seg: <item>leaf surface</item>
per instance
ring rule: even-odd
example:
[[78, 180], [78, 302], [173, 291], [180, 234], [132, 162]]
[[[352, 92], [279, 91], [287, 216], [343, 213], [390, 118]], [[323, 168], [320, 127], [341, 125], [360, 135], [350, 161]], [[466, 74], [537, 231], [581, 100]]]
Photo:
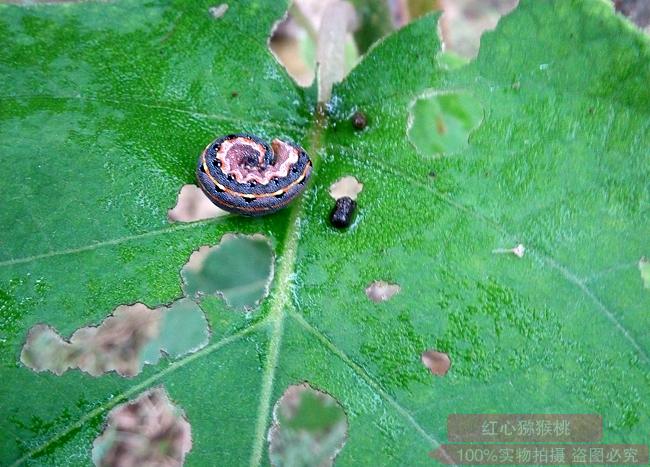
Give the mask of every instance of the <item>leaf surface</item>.
[[[348, 415], [348, 440], [337, 458], [337, 465], [430, 465], [427, 453], [446, 439], [446, 418], [451, 413], [600, 413], [605, 420], [605, 442], [645, 443], [650, 426], [650, 296], [639, 275], [638, 259], [649, 254], [650, 42], [601, 1], [526, 1], [483, 40], [478, 60], [452, 71], [438, 64], [437, 16], [427, 16], [380, 42], [334, 91], [328, 115], [317, 114], [313, 91], [297, 87], [267, 50], [267, 35], [287, 6], [282, 2], [234, 1], [219, 20], [209, 14], [210, 1], [126, 1], [0, 8], [0, 71], [4, 79], [0, 111], [1, 178], [0, 285], [2, 463], [89, 464], [91, 447], [112, 407], [161, 384], [192, 425], [193, 448], [186, 458], [187, 465], [268, 465], [267, 438], [273, 405], [288, 386], [304, 381], [335, 398]], [[270, 295], [253, 314], [236, 313], [214, 296], [200, 302], [212, 329], [211, 343], [191, 355], [146, 366], [139, 376], [34, 373], [18, 361], [29, 328], [43, 322], [67, 336], [88, 323], [100, 323], [117, 305], [140, 302], [154, 308], [182, 297], [180, 269], [200, 245], [216, 245], [226, 232], [267, 235], [277, 259]], [[167, 213], [183, 183], [193, 183], [196, 157], [211, 139], [235, 131], [299, 141], [316, 162], [312, 184], [300, 201], [274, 216], [252, 219], [231, 216], [188, 224], [168, 224]], [[472, 96], [484, 116], [461, 150], [448, 155], [421, 154], [408, 138], [409, 112], [417, 98], [435, 93]], [[346, 232], [329, 227], [330, 184], [349, 174], [363, 183], [356, 223]], [[427, 349], [448, 353], [452, 365], [445, 377], [434, 377], [419, 359]], [[376, 279], [400, 285], [400, 293], [380, 304], [370, 301], [363, 290]], [[368, 128], [355, 131], [350, 119], [357, 109], [368, 115]], [[519, 244], [527, 248], [523, 258], [493, 252]]]

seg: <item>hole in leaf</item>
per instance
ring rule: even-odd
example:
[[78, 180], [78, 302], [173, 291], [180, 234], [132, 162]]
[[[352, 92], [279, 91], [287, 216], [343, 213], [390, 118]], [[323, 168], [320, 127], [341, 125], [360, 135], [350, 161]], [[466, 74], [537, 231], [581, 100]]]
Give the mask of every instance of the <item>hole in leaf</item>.
[[168, 217], [170, 221], [189, 222], [214, 218], [228, 214], [228, 212], [219, 208], [213, 204], [200, 188], [194, 185], [184, 185], [181, 189], [179, 193], [176, 205], [172, 209], [168, 210]]
[[352, 34], [358, 27], [358, 18], [353, 5], [346, 1], [323, 2], [325, 6], [322, 12], [318, 35], [316, 51], [316, 61], [318, 65], [318, 78], [317, 82], [319, 102], [330, 102], [332, 88], [335, 83], [342, 82], [356, 62], [359, 55]]
[[216, 6], [210, 7], [209, 10], [210, 15], [215, 19], [218, 19], [224, 16], [228, 9], [228, 4], [224, 3]]
[[476, 99], [467, 93], [431, 93], [415, 100], [410, 106], [407, 133], [410, 141], [422, 155], [427, 156], [450, 154], [464, 150], [470, 145], [468, 139], [471, 132], [479, 126], [483, 117], [482, 107]]
[[638, 266], [643, 284], [645, 289], [650, 289], [650, 261], [646, 257], [642, 257], [638, 262]]
[[[331, 88], [332, 83], [340, 81], [354, 66], [358, 60], [359, 54], [352, 32], [357, 26], [356, 12], [350, 3], [345, 1], [329, 1], [319, 2], [298, 0], [293, 2], [287, 15], [275, 25], [269, 42], [269, 48], [280, 64], [284, 66], [290, 76], [301, 86], [309, 86], [314, 80], [317, 61], [319, 65], [319, 88], [325, 87]], [[326, 96], [322, 97], [321, 102], [330, 99]], [[319, 97], [324, 93], [319, 89]]]
[[423, 364], [430, 370], [432, 374], [439, 376], [445, 376], [451, 366], [451, 362], [447, 354], [433, 350], [429, 350], [421, 354], [421, 359]]
[[275, 466], [300, 466], [304, 465], [331, 466], [335, 458], [346, 442], [348, 425], [346, 414], [338, 402], [328, 394], [314, 389], [306, 383], [289, 386], [275, 406], [273, 412], [273, 423], [268, 433], [270, 463]]
[[372, 301], [376, 303], [386, 301], [392, 298], [395, 294], [399, 293], [401, 287], [397, 284], [393, 284], [383, 281], [375, 281], [368, 286], [365, 290], [367, 297]]
[[352, 200], [356, 200], [357, 196], [361, 192], [363, 188], [363, 184], [358, 181], [355, 177], [351, 176], [346, 176], [341, 178], [334, 183], [330, 187], [329, 192], [333, 199], [338, 199], [344, 197], [348, 197], [352, 199]]
[[50, 325], [38, 324], [31, 328], [21, 354], [21, 362], [37, 372], [48, 371], [60, 375], [70, 369], [77, 368], [93, 376], [97, 376], [112, 371], [126, 377], [131, 377], [141, 373], [144, 364], [154, 364], [159, 361], [162, 352], [174, 358], [196, 351], [207, 344], [210, 333], [207, 321], [201, 309], [190, 299], [181, 299], [166, 307], [151, 309], [140, 303], [118, 306], [113, 313], [97, 327], [91, 326], [80, 328], [66, 341]]
[[104, 431], [93, 443], [92, 458], [95, 465], [102, 466], [138, 467], [146, 465], [153, 466], [182, 466], [186, 454], [192, 449], [191, 427], [182, 410], [171, 402], [164, 388], [155, 388], [140, 395], [137, 399], [118, 406], [109, 412], [107, 425]]
[[438, 66], [442, 69], [447, 70], [455, 70], [460, 68], [466, 65], [469, 61], [468, 59], [457, 54], [451, 51], [445, 51], [441, 50], [436, 54], [436, 58]]
[[[274, 25], [269, 42], [269, 49], [279, 63], [296, 82], [300, 86], [307, 87], [313, 82], [315, 75], [316, 33], [311, 20], [294, 12], [294, 14], [289, 13]], [[294, 3], [291, 8], [301, 12], [303, 10]]]
[[614, 0], [614, 5], [616, 10], [627, 17], [644, 31], [650, 34], [650, 3], [644, 0]]
[[251, 236], [225, 234], [217, 246], [203, 246], [192, 254], [181, 271], [184, 292], [188, 296], [196, 298], [209, 295], [222, 297], [228, 305], [236, 309], [249, 310], [258, 305], [261, 300], [267, 296], [274, 271], [274, 254], [270, 244], [266, 237], [258, 234]]
[[439, 6], [444, 12], [441, 18], [439, 27], [445, 50], [466, 58], [474, 58], [478, 53], [481, 36], [484, 32], [494, 29], [502, 16], [508, 13], [517, 6], [519, 0], [493, 0], [489, 1], [473, 0], [439, 0]]

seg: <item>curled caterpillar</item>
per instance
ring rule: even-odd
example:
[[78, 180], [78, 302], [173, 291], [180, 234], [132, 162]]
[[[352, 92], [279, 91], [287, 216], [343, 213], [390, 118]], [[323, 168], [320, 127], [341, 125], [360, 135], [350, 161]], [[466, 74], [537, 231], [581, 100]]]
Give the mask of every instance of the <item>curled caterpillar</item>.
[[225, 210], [248, 216], [259, 216], [272, 213], [284, 207], [303, 192], [312, 169], [312, 162], [304, 150], [296, 144], [275, 139], [269, 144], [257, 137], [245, 134], [233, 134], [218, 138], [207, 146], [199, 158], [197, 169], [197, 179], [202, 190], [214, 204]]

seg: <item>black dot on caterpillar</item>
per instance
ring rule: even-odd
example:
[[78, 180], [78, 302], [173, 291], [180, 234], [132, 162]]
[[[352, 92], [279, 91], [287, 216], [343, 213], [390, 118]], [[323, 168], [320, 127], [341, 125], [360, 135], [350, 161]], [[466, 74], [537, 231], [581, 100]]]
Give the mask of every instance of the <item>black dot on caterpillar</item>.
[[259, 216], [272, 213], [286, 206], [304, 191], [312, 170], [312, 162], [304, 149], [293, 143], [275, 139], [269, 143], [255, 136], [246, 134], [233, 134], [220, 137], [209, 144], [199, 157], [196, 173], [199, 185], [203, 191], [213, 203], [224, 210], [249, 216]]

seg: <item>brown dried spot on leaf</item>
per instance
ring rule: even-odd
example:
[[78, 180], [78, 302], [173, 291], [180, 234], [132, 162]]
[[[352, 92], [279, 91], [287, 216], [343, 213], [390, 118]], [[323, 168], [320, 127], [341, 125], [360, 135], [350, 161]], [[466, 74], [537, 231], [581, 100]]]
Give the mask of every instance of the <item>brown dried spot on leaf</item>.
[[400, 286], [398, 284], [394, 284], [383, 281], [375, 281], [368, 286], [365, 290], [365, 292], [369, 299], [376, 303], [386, 301], [390, 299], [395, 295], [401, 290]]
[[447, 354], [433, 350], [429, 350], [421, 354], [421, 359], [423, 364], [435, 375], [440, 376], [445, 376], [451, 366], [451, 362]]
[[156, 388], [146, 392], [134, 400], [116, 407], [109, 413], [107, 426], [102, 434], [94, 440], [92, 454], [93, 462], [98, 466], [117, 466], [124, 467], [157, 466], [173, 467], [183, 465], [184, 457], [192, 449], [191, 428], [182, 411], [170, 401], [164, 388]]
[[65, 340], [50, 325], [38, 324], [31, 328], [21, 354], [21, 363], [38, 372], [48, 370], [60, 376], [69, 369], [77, 368], [93, 376], [97, 376], [115, 370], [119, 375], [129, 377], [137, 375], [146, 363], [152, 364], [158, 362], [162, 352], [174, 358], [197, 350], [207, 344], [209, 335], [208, 325], [203, 313], [195, 303], [187, 299], [182, 299], [169, 306], [152, 309], [141, 303], [118, 306], [113, 313], [98, 326], [90, 326], [79, 329], [73, 333], [69, 340]]
[[310, 465], [324, 467], [333, 465], [334, 459], [346, 443], [348, 423], [346, 415], [339, 403], [330, 395], [312, 388], [308, 383], [289, 386], [276, 404], [273, 413], [273, 423], [268, 434], [270, 463], [275, 466], [300, 465]]
[[201, 190], [198, 186], [188, 184], [183, 186], [180, 191], [178, 197], [177, 202], [174, 208], [168, 210], [168, 217], [171, 222], [191, 222], [219, 217], [229, 213], [221, 209], [214, 205]]

